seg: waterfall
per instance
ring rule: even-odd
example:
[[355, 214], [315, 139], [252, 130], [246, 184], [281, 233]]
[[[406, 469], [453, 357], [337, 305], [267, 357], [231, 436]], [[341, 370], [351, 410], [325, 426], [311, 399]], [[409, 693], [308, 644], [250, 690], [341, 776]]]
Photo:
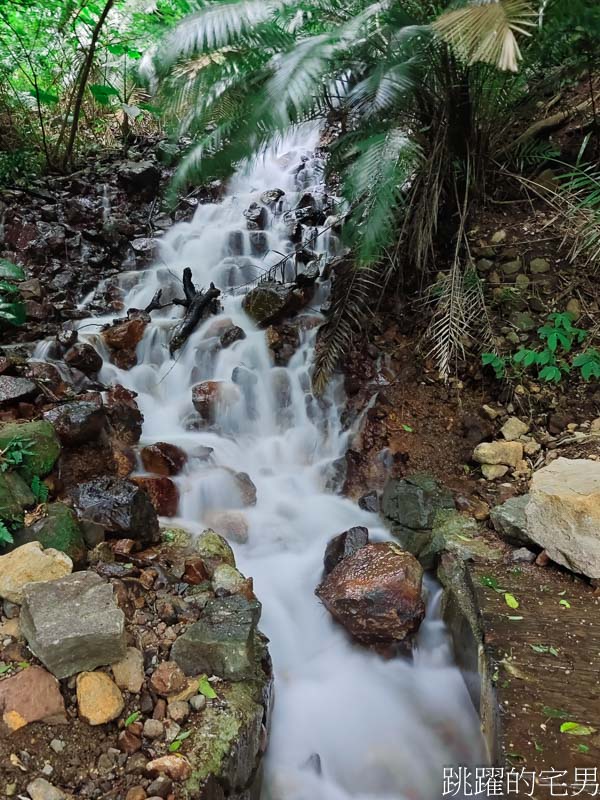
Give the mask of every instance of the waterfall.
[[[93, 324], [113, 321], [108, 317], [83, 320], [79, 336], [94, 345], [106, 360], [100, 378], [105, 384], [120, 383], [138, 393], [138, 402], [144, 416], [143, 444], [165, 441], [178, 445], [189, 454], [188, 463], [176, 480], [180, 495], [179, 517], [168, 522], [200, 533], [214, 513], [243, 508], [231, 471], [247, 473], [257, 488], [257, 505], [243, 510], [248, 526], [248, 542], [233, 545], [240, 570], [254, 578], [255, 591], [263, 606], [261, 628], [269, 638], [275, 671], [275, 702], [264, 794], [273, 800], [440, 800], [444, 766], [482, 764], [479, 722], [458, 669], [454, 665], [446, 631], [440, 619], [435, 585], [426, 583], [430, 606], [412, 658], [387, 660], [350, 642], [313, 594], [321, 577], [324, 548], [331, 537], [355, 525], [368, 526], [372, 540], [390, 539], [380, 520], [345, 498], [325, 491], [327, 468], [346, 451], [347, 438], [340, 421], [344, 398], [340, 385], [334, 383], [321, 403], [312, 398], [310, 376], [316, 336], [315, 317], [329, 292], [328, 281], [320, 279], [311, 306], [303, 312], [309, 324], [300, 326], [300, 345], [287, 366], [274, 367], [264, 332], [256, 327], [241, 307], [245, 291], [296, 246], [290, 242], [289, 215], [307, 189], [323, 197], [323, 164], [315, 154], [315, 133], [286, 143], [234, 177], [221, 201], [198, 206], [192, 221], [175, 224], [162, 238], [159, 262], [144, 271], [122, 274], [125, 307], [143, 309], [161, 287], [164, 301], [182, 295], [180, 279], [184, 267], [191, 267], [195, 286], [207, 288], [211, 282], [222, 289], [222, 313], [203, 322], [173, 358], [169, 351], [170, 334], [181, 313], [176, 305], [155, 312], [137, 349], [138, 364], [125, 372], [110, 363], [107, 349]], [[193, 424], [192, 386], [207, 379], [224, 382], [215, 424], [204, 428]], [[283, 195], [269, 206], [263, 235], [253, 237], [243, 212], [270, 189], [280, 189]], [[226, 320], [243, 329], [245, 337], [224, 350], [218, 344], [219, 322]], [[333, 254], [340, 245], [330, 230], [310, 245], [319, 252]], [[203, 447], [213, 448], [210, 461], [193, 456]], [[291, 259], [284, 270], [290, 278]], [[240, 384], [240, 373], [251, 378]]]

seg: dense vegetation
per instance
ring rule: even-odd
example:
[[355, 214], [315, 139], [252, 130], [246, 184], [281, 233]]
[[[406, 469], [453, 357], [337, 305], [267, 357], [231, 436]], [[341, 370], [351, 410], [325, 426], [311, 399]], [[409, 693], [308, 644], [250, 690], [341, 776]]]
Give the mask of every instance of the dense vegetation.
[[[34, 170], [65, 170], [90, 148], [124, 145], [135, 135], [164, 132], [192, 138], [192, 145], [177, 174], [175, 186], [228, 174], [297, 125], [314, 120], [335, 129], [327, 167], [340, 186], [345, 237], [356, 267], [345, 273], [345, 285], [325, 331], [315, 382], [322, 387], [370, 307], [386, 292], [432, 286], [436, 308], [429, 333], [440, 370], [447, 375], [468, 332], [486, 344], [482, 288], [472, 265], [467, 234], [473, 206], [482, 207], [501, 181], [510, 180], [537, 192], [536, 175], [548, 164], [564, 176], [544, 199], [573, 220], [572, 255], [594, 257], [600, 247], [597, 97], [595, 83], [600, 55], [600, 8], [590, 0], [479, 0], [448, 3], [443, 0], [315, 0], [161, 0], [157, 2], [68, 0], [15, 0], [0, 7], [0, 181], [16, 182]], [[546, 140], [556, 115], [529, 125], [539, 102], [572, 86], [584, 87], [576, 110], [586, 112], [581, 148], [574, 158], [557, 152]], [[432, 280], [441, 265], [445, 273]]]

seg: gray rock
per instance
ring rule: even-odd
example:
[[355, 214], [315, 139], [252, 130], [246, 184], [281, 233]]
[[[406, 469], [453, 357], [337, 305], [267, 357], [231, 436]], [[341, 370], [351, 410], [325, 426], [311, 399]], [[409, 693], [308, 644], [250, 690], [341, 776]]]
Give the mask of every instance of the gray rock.
[[53, 424], [62, 444], [69, 446], [81, 444], [97, 439], [103, 428], [105, 420], [105, 414], [103, 408], [96, 403], [84, 401], [74, 401], [56, 407], [44, 413], [43, 418]]
[[120, 181], [130, 193], [140, 192], [146, 190], [155, 191], [158, 187], [160, 176], [160, 171], [156, 165], [150, 161], [127, 161], [118, 169], [118, 177]]
[[452, 494], [438, 483], [431, 475], [424, 473], [417, 473], [404, 479], [399, 480], [393, 479], [388, 481], [385, 487], [381, 501], [381, 510], [384, 515], [399, 525], [414, 530], [424, 530], [431, 529], [436, 513], [442, 509], [453, 509], [454, 505]]
[[172, 660], [176, 661], [185, 673], [190, 676], [204, 673], [217, 676], [227, 680], [240, 681], [252, 677], [254, 673], [254, 654], [256, 627], [260, 617], [261, 607], [259, 601], [250, 601], [239, 595], [211, 600], [205, 606], [201, 620], [193, 624], [176, 641], [172, 648], [171, 655]]
[[511, 554], [511, 561], [514, 563], [526, 563], [530, 564], [534, 562], [536, 558], [536, 554], [524, 547], [516, 550]]
[[156, 512], [147, 493], [131, 481], [105, 476], [80, 485], [73, 490], [72, 495], [80, 517], [85, 520], [101, 525], [108, 531], [135, 539], [142, 542], [157, 543], [160, 538], [159, 524]]
[[36, 384], [28, 379], [3, 375], [0, 378], [0, 406], [4, 406], [24, 400], [26, 400], [34, 396], [38, 391]]
[[356, 526], [336, 536], [330, 540], [326, 548], [324, 559], [324, 568], [325, 574], [329, 574], [344, 558], [353, 554], [359, 549], [369, 543], [369, 532], [367, 528], [360, 526]]
[[260, 326], [266, 326], [280, 321], [285, 317], [300, 309], [305, 302], [302, 292], [292, 284], [264, 283], [253, 289], [244, 296], [243, 307], [246, 313]]
[[529, 547], [535, 544], [528, 534], [527, 529], [526, 508], [529, 501], [529, 495], [525, 494], [517, 497], [510, 498], [502, 504], [493, 508], [490, 513], [490, 517], [493, 527], [501, 538], [514, 546], [521, 547]]
[[32, 800], [66, 800], [66, 796], [64, 792], [51, 784], [43, 778], [37, 778], [27, 785], [27, 791]]
[[79, 572], [60, 579], [42, 583], [35, 583], [25, 587], [21, 616], [21, 630], [31, 650], [56, 677], [63, 678], [122, 660], [126, 653], [126, 641], [123, 612], [119, 609], [114, 599], [112, 586], [93, 572]]

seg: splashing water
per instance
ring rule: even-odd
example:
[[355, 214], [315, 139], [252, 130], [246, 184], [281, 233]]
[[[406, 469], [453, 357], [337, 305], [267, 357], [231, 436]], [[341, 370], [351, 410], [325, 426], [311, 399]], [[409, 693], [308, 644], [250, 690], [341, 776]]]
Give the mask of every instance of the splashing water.
[[[308, 188], [322, 195], [322, 164], [312, 154], [317, 138], [305, 137], [304, 144], [293, 140], [233, 179], [222, 202], [199, 206], [192, 222], [176, 224], [163, 238], [161, 263], [143, 272], [122, 274], [126, 308], [144, 308], [161, 287], [164, 301], [183, 295], [179, 277], [184, 267], [191, 266], [195, 286], [207, 288], [211, 281], [223, 290], [223, 318], [244, 329], [247, 338], [222, 351], [217, 344], [214, 315], [199, 327], [174, 359], [168, 346], [177, 308], [155, 312], [137, 349], [138, 365], [125, 372], [110, 364], [104, 342], [89, 324], [111, 322], [109, 318], [83, 321], [80, 332], [106, 359], [100, 378], [107, 384], [120, 383], [136, 392], [144, 418], [143, 444], [166, 440], [187, 450], [188, 464], [176, 481], [180, 494], [179, 523], [194, 531], [204, 530], [209, 513], [243, 507], [230, 470], [248, 473], [257, 488], [257, 506], [243, 510], [249, 526], [248, 543], [234, 546], [241, 571], [253, 576], [256, 592], [263, 605], [261, 628], [270, 639], [275, 671], [276, 699], [267, 765], [265, 797], [280, 800], [440, 800], [444, 767], [484, 761], [477, 718], [458, 669], [454, 666], [445, 628], [439, 618], [437, 588], [428, 585], [429, 609], [412, 659], [385, 660], [352, 644], [314, 596], [326, 544], [333, 535], [359, 524], [368, 527], [373, 540], [390, 538], [375, 515], [359, 510], [351, 501], [323, 491], [328, 466], [345, 452], [347, 436], [340, 427], [341, 391], [334, 387], [324, 403], [318, 404], [311, 395], [310, 371], [316, 333], [314, 310], [304, 311], [314, 324], [305, 324], [300, 346], [287, 367], [274, 367], [264, 336], [241, 309], [243, 292], [232, 288], [251, 283], [293, 249], [283, 216]], [[237, 390], [223, 394], [214, 428], [192, 430], [191, 386], [206, 379], [223, 381]], [[266, 231], [258, 237], [246, 228], [243, 211], [266, 190], [277, 188], [286, 193], [271, 207]], [[312, 247], [330, 254], [336, 250], [335, 236], [324, 232]], [[319, 282], [313, 306], [327, 297], [328, 282]], [[194, 457], [204, 445], [214, 449], [210, 462]], [[320, 757], [322, 772], [306, 765], [315, 753]]]

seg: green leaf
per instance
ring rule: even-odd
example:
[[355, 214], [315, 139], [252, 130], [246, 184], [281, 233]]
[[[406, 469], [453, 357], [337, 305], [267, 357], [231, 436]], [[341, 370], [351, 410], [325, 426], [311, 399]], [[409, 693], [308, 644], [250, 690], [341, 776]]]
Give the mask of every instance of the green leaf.
[[560, 732], [570, 734], [568, 735], [583, 736], [588, 736], [593, 734], [597, 731], [593, 727], [570, 721], [563, 723], [560, 727]]
[[569, 602], [565, 599], [561, 599], [558, 604], [568, 609], [572, 607], [571, 606]]
[[45, 503], [48, 499], [49, 495], [49, 491], [46, 485], [39, 476], [35, 475], [32, 480], [31, 485], [31, 490], [35, 498], [38, 503]]
[[125, 721], [125, 727], [128, 727], [139, 719], [141, 715], [141, 711], [135, 711], [128, 716]]
[[198, 692], [205, 696], [206, 698], [211, 699], [216, 699], [217, 695], [215, 691], [208, 680], [207, 676], [204, 675], [199, 678], [198, 685]]
[[409, 432], [413, 432], [414, 430], [411, 426], [406, 424], [402, 424], [401, 426], [404, 431]]
[[29, 91], [32, 96], [37, 98], [38, 102], [42, 105], [48, 105], [52, 106], [57, 104], [59, 101], [59, 96], [51, 92], [46, 91], [39, 89], [33, 89]]
[[181, 740], [175, 739], [169, 746], [169, 752], [176, 752], [181, 748], [182, 744]]
[[22, 267], [6, 259], [0, 259], [0, 278], [9, 278], [13, 280], [26, 280], [26, 273]]
[[4, 522], [0, 520], [0, 545], [5, 544], [12, 544], [14, 541], [13, 537], [10, 531]]
[[558, 367], [554, 366], [548, 366], [541, 370], [539, 374], [539, 378], [547, 382], [553, 382], [557, 383], [560, 382], [562, 375], [561, 371]]
[[543, 706], [542, 712], [545, 717], [557, 719], [564, 719], [569, 715], [565, 711], [546, 706]]
[[522, 621], [524, 617], [520, 616], [510, 616], [510, 615], [506, 618], [510, 621]]
[[3, 664], [5, 665], [0, 665], [0, 675], [4, 675], [5, 674], [11, 670], [11, 665]]
[[507, 592], [504, 594], [504, 598], [507, 605], [512, 609], [519, 609], [519, 601], [511, 594]]
[[480, 576], [480, 583], [484, 586], [493, 590], [498, 593], [504, 593], [505, 589], [501, 588], [496, 578], [488, 576]]
[[101, 105], [108, 106], [112, 97], [119, 97], [119, 91], [110, 85], [102, 84], [90, 84], [89, 89], [95, 100]]
[[581, 753], [588, 753], [590, 749], [588, 745], [583, 744], [579, 744], [577, 748], [577, 751]]

